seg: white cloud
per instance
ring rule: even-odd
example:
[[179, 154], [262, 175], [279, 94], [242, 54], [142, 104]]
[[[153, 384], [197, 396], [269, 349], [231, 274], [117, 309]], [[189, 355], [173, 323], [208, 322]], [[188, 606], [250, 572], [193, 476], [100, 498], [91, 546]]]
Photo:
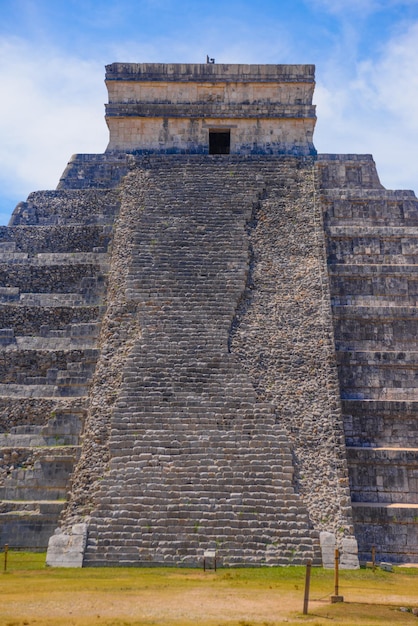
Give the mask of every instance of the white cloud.
[[360, 65], [358, 85], [362, 92], [375, 103], [375, 107], [383, 107], [401, 120], [402, 124], [414, 131], [418, 131], [418, 119], [416, 115], [416, 105], [418, 97], [418, 75], [416, 69], [418, 54], [418, 22], [409, 27], [408, 31], [401, 36], [389, 42], [376, 68], [370, 62]]
[[[68, 160], [74, 152], [103, 153], [107, 144], [108, 133], [104, 120], [104, 103], [108, 100], [104, 84], [104, 62], [69, 56], [50, 47], [37, 48], [20, 39], [0, 39], [0, 77], [2, 88], [0, 104], [0, 186], [4, 196], [23, 200], [31, 190], [56, 186]], [[418, 118], [415, 104], [418, 100], [418, 74], [415, 67], [418, 56], [418, 22], [390, 40], [381, 51], [379, 58], [356, 63], [356, 53], [349, 60], [346, 52], [356, 47], [351, 40], [351, 30], [328, 55], [327, 63], [318, 66], [315, 97], [318, 119], [315, 141], [318, 151], [341, 153], [374, 153], [383, 184], [389, 187], [418, 188]], [[272, 23], [265, 38], [248, 35], [245, 25], [235, 29], [239, 34], [235, 40], [221, 40], [215, 28], [203, 41], [179, 40], [161, 36], [152, 41], [114, 40], [106, 50], [106, 62], [120, 61], [203, 61], [207, 53], [217, 57], [217, 62], [274, 62], [278, 58], [283, 62], [294, 62], [295, 50], [284, 29]], [[356, 6], [370, 7], [384, 4], [384, 0], [356, 0]], [[7, 206], [7, 215], [0, 216], [0, 222], [6, 222], [14, 206]], [[332, 0], [332, 6], [342, 7], [345, 2]], [[326, 6], [329, 0], [314, 0]]]
[[42, 188], [55, 188], [68, 160], [74, 152], [103, 152], [107, 142], [107, 130], [103, 120], [106, 91], [103, 84], [104, 69], [99, 63], [61, 55], [51, 48], [35, 50], [20, 39], [9, 39], [0, 39], [0, 78], [2, 86], [2, 97], [0, 101], [0, 183], [6, 196], [14, 197], [21, 192], [24, 200], [29, 191]]
[[[36, 189], [54, 189], [72, 154], [78, 152], [101, 153], [106, 149], [108, 133], [104, 118], [104, 103], [108, 101], [104, 81], [104, 62], [82, 59], [51, 47], [38, 47], [19, 38], [0, 38], [0, 78], [3, 96], [0, 101], [0, 223], [7, 223], [15, 204]], [[152, 42], [131, 40], [110, 42], [106, 54], [106, 62], [120, 61], [179, 62], [204, 62], [207, 54], [215, 50], [218, 62], [260, 62], [260, 58], [271, 62], [267, 55], [283, 56], [287, 43], [284, 37], [272, 44], [253, 36], [254, 46], [245, 46], [219, 40], [219, 32], [215, 28], [206, 43], [171, 39], [161, 36]]]
[[416, 103], [418, 99], [418, 79], [416, 71], [416, 59], [418, 55], [418, 23], [410, 25], [408, 29], [388, 42], [377, 60], [368, 60], [357, 65], [354, 78], [346, 84], [342, 83], [339, 75], [328, 75], [326, 84], [320, 80], [316, 90], [316, 98], [318, 118], [316, 137], [316, 148], [322, 152], [337, 152], [374, 153], [383, 185], [390, 187], [404, 187], [418, 189], [418, 121], [416, 113]]

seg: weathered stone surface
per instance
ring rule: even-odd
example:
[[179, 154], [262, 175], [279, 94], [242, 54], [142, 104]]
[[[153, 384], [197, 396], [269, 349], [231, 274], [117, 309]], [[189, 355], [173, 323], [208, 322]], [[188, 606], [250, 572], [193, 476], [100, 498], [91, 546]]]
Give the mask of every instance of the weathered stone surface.
[[51, 539], [48, 560], [57, 564], [200, 564], [205, 551], [214, 549], [224, 565], [301, 563], [313, 557], [333, 567], [335, 546], [341, 551], [341, 567], [357, 567], [358, 559], [353, 523], [362, 559], [369, 559], [372, 545], [378, 559], [399, 562], [417, 560], [417, 394], [418, 202], [413, 192], [384, 190], [370, 155], [317, 155], [314, 148], [313, 66], [278, 66], [147, 64], [114, 64], [107, 67], [109, 147], [105, 155], [74, 155], [55, 191], [37, 192], [16, 207], [9, 226], [0, 228], [0, 497], [0, 539], [11, 546], [43, 548], [62, 508], [74, 462], [69, 502], [62, 517], [63, 533]]
[[49, 540], [46, 564], [53, 567], [81, 567], [83, 563], [83, 559], [87, 536], [87, 524], [77, 524], [72, 527], [71, 533], [56, 532]]
[[358, 546], [357, 541], [354, 537], [347, 537], [342, 539], [341, 543], [340, 560], [340, 565], [341, 569], [355, 569], [359, 568], [358, 550]]
[[171, 154], [207, 154], [211, 152], [211, 135], [223, 132], [229, 136], [226, 154], [283, 154], [308, 155], [316, 153], [311, 139], [316, 119], [312, 98], [314, 83], [314, 67], [310, 65], [165, 64], [138, 64], [114, 63], [106, 67], [106, 82], [109, 94], [109, 103], [106, 107], [106, 119], [110, 132], [108, 151]]
[[417, 561], [416, 545], [418, 540], [415, 524], [417, 500], [417, 403], [416, 372], [418, 358], [416, 323], [418, 202], [412, 191], [386, 191], [379, 182], [370, 157], [320, 155], [318, 162], [327, 246], [337, 356], [350, 475], [350, 484], [356, 535], [362, 560], [370, 560], [372, 547], [376, 549], [376, 559], [398, 562]]
[[[266, 162], [256, 159], [207, 161], [197, 157], [181, 161], [177, 158], [148, 159], [124, 181], [120, 223], [116, 226], [109, 283], [114, 263], [121, 268], [128, 262], [128, 275], [118, 269], [118, 290], [114, 293], [121, 307], [126, 296], [135, 324], [124, 333], [125, 342], [122, 346], [114, 324], [105, 337], [114, 355], [121, 348], [122, 378], [113, 409], [109, 414], [108, 443], [100, 457], [106, 471], [91, 491], [85, 477], [91, 471], [90, 452], [75, 474], [69, 513], [69, 524], [81, 513], [91, 515], [85, 564], [158, 562], [195, 564], [201, 561], [203, 549], [217, 545], [219, 558], [224, 564], [303, 562], [310, 553], [317, 560], [313, 528], [292, 481], [293, 470], [288, 436], [274, 416], [272, 403], [256, 397], [249, 377], [234, 356], [234, 343], [227, 340], [235, 309], [246, 287], [248, 268], [248, 242], [246, 231], [261, 189], [263, 196], [270, 177], [276, 186], [280, 170], [290, 183], [293, 161]], [[87, 420], [86, 443], [106, 420], [102, 410]], [[99, 359], [98, 367], [108, 376], [109, 361]], [[252, 543], [246, 538], [250, 528], [259, 529]], [[126, 227], [131, 237], [118, 237], [119, 227]], [[117, 485], [123, 483], [126, 488], [121, 499]], [[88, 492], [94, 500], [88, 505]], [[113, 304], [109, 296], [110, 316]], [[308, 515], [314, 517], [314, 505]]]
[[106, 293], [107, 251], [113, 219], [118, 207], [118, 193], [114, 191], [71, 191], [37, 192], [30, 195], [27, 202], [19, 204], [11, 218], [11, 226], [0, 228], [0, 324], [3, 328], [1, 333], [0, 370], [0, 538], [11, 547], [45, 549], [52, 531], [64, 506], [74, 465], [80, 455], [80, 439], [86, 413], [86, 395], [98, 355], [97, 345], [98, 327]]
[[328, 568], [334, 568], [335, 564], [335, 551], [337, 547], [336, 538], [335, 534], [331, 532], [327, 531], [320, 531], [320, 542], [322, 558], [322, 563], [323, 567]]

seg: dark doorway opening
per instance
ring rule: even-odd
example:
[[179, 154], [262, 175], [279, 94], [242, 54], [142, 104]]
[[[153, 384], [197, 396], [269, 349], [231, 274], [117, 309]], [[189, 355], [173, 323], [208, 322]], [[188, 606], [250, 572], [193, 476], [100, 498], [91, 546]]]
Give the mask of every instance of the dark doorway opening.
[[209, 130], [209, 154], [230, 154], [230, 130]]

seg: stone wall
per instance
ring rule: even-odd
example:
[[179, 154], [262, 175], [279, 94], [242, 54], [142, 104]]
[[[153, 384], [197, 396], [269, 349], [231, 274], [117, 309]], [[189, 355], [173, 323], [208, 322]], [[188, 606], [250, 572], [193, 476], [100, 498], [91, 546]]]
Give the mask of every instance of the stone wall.
[[112, 236], [112, 223], [119, 206], [117, 191], [60, 190], [33, 193], [16, 207], [9, 226], [0, 228], [0, 535], [0, 540], [13, 548], [45, 549], [65, 504], [74, 465], [79, 460], [89, 382], [98, 358], [97, 337], [107, 289], [107, 248]]
[[[312, 163], [294, 159], [271, 159], [236, 157], [151, 157], [138, 159], [137, 168], [123, 181], [122, 206], [115, 232], [109, 278], [110, 290], [100, 341], [101, 353], [93, 383], [82, 458], [72, 479], [72, 495], [63, 532], [51, 541], [49, 563], [65, 562], [63, 555], [72, 541], [72, 529], [87, 521], [89, 530], [84, 564], [199, 564], [205, 548], [215, 548], [223, 565], [303, 563], [308, 556], [319, 559], [319, 531], [326, 530], [339, 537], [339, 544], [353, 533], [333, 349], [322, 227], [315, 197]], [[287, 242], [280, 258], [277, 251], [267, 261], [280, 238]], [[296, 315], [288, 307], [299, 296], [300, 305]], [[308, 285], [310, 293], [305, 307], [302, 297]], [[243, 334], [255, 347], [241, 343]], [[322, 370], [312, 366], [324, 358]], [[271, 388], [271, 381], [280, 380], [280, 387]], [[270, 369], [269, 381], [263, 379], [266, 369]], [[324, 456], [318, 463], [318, 445]], [[63, 550], [65, 533], [70, 541]]]
[[418, 539], [416, 527], [418, 496], [416, 478], [418, 470], [417, 446], [417, 393], [416, 389], [417, 349], [416, 293], [417, 289], [418, 202], [412, 191], [388, 191], [381, 186], [371, 157], [347, 155], [320, 155], [318, 161], [327, 245], [336, 347], [346, 437], [355, 530], [361, 557], [369, 561], [373, 545], [378, 558], [397, 562], [416, 561]]
[[[291, 106], [297, 104], [304, 106], [310, 106], [313, 94], [314, 83], [310, 75], [287, 76], [288, 80], [278, 71], [276, 75], [279, 82], [268, 82], [269, 76], [260, 76], [259, 83], [254, 76], [247, 76], [244, 83], [244, 75], [238, 72], [234, 79], [229, 81], [222, 66], [218, 64], [216, 68], [218, 72], [214, 80], [204, 82], [204, 77], [200, 71], [201, 66], [206, 71], [207, 65], [199, 66], [199, 75], [193, 80], [184, 82], [184, 74], [179, 73], [170, 81], [163, 80], [161, 75], [157, 76], [150, 74], [153, 80], [149, 80], [149, 74], [135, 74], [135, 80], [130, 80], [125, 78], [113, 80], [111, 75], [108, 71], [107, 78], [107, 85], [109, 97], [109, 105], [124, 103], [128, 112], [129, 106], [140, 107], [138, 103], [158, 105], [170, 105], [174, 108], [176, 104], [189, 105], [196, 103], [210, 107], [203, 112], [206, 117], [208, 111], [213, 113], [216, 104], [219, 114], [220, 104], [239, 104], [244, 108], [256, 104], [259, 108], [259, 112], [269, 110], [268, 103], [272, 102]], [[110, 105], [108, 111], [113, 110]], [[303, 107], [298, 110], [303, 111]]]
[[[415, 266], [417, 203], [414, 193], [383, 190], [370, 157], [354, 155], [320, 155], [315, 168], [310, 160], [275, 157], [134, 157], [109, 154], [73, 157], [57, 192], [36, 192], [17, 207], [9, 227], [0, 229], [0, 347], [0, 416], [2, 535], [42, 548], [63, 504], [51, 499], [47, 515], [36, 499], [53, 474], [50, 493], [61, 499], [74, 461], [80, 457], [64, 519], [67, 531], [92, 517], [85, 562], [198, 562], [204, 545], [223, 545], [223, 563], [301, 562], [309, 553], [318, 558], [318, 531], [332, 532], [341, 544], [352, 535], [351, 507], [333, 345], [336, 349], [356, 531], [364, 559], [375, 544], [380, 558], [402, 561], [415, 559], [416, 465], [413, 446], [416, 417], [415, 380]], [[232, 493], [224, 497], [235, 518], [211, 518], [207, 508], [177, 509], [187, 493], [169, 481], [165, 486], [175, 495], [170, 514], [156, 502], [165, 487], [154, 492], [154, 505], [146, 509], [147, 490], [133, 496], [132, 521], [137, 513], [149, 535], [135, 535], [135, 547], [128, 550], [124, 535], [130, 528], [129, 516], [112, 526], [126, 502], [114, 501], [115, 485], [124, 479], [125, 466], [141, 479], [145, 466], [150, 484], [157, 485], [165, 466], [188, 485], [176, 464], [183, 457], [170, 441], [197, 452], [189, 471], [201, 477], [202, 464], [214, 463], [207, 477], [220, 493], [227, 475], [244, 495], [245, 506], [233, 504]], [[185, 324], [188, 349], [222, 350], [199, 375], [218, 386], [231, 380], [225, 395], [234, 404], [235, 392], [253, 413], [251, 419], [238, 406], [221, 408], [216, 396], [189, 389], [186, 396], [163, 378], [137, 378], [133, 372], [146, 372], [154, 349], [159, 354], [162, 333], [170, 348], [156, 359], [162, 365], [181, 352], [172, 323]], [[227, 471], [224, 458], [213, 461], [219, 436], [229, 438], [228, 464], [246, 448], [241, 429], [248, 417], [254, 446], [245, 452], [246, 464], [259, 463], [259, 472], [250, 476], [258, 483], [263, 473], [283, 490], [263, 491], [257, 497], [258, 518], [269, 529], [262, 542], [269, 550], [231, 542], [232, 534], [256, 521], [243, 515], [252, 511], [239, 463]], [[148, 442], [158, 440], [167, 410], [189, 428], [189, 436], [176, 432], [155, 449]], [[197, 324], [208, 331], [226, 293], [230, 299], [222, 324], [210, 335], [192, 335]], [[291, 517], [280, 519], [280, 533], [264, 504], [275, 500]], [[195, 308], [199, 315], [195, 320], [190, 306], [200, 281], [213, 281]], [[164, 547], [163, 530], [170, 520], [183, 540]], [[219, 255], [227, 262], [226, 273], [208, 271]], [[212, 236], [219, 224], [229, 236], [221, 246]], [[114, 236], [112, 224], [121, 191], [124, 199]], [[281, 459], [275, 478], [266, 467], [267, 458]], [[203, 413], [207, 439], [200, 440], [198, 415]], [[128, 400], [130, 390], [144, 385], [140, 400]], [[41, 447], [52, 462], [38, 461], [33, 448]], [[293, 531], [298, 539], [291, 551], [283, 549]], [[134, 415], [128, 436], [135, 448], [126, 447], [128, 415]], [[167, 303], [175, 301], [181, 317], [172, 317]], [[327, 242], [329, 280], [325, 268], [324, 231]], [[160, 328], [143, 343], [145, 329]], [[84, 451], [76, 447], [85, 428]], [[329, 303], [333, 306], [335, 338], [332, 331]], [[240, 254], [247, 259], [239, 271], [236, 264]], [[15, 502], [23, 493], [26, 499], [20, 509]], [[208, 489], [202, 475], [197, 491]], [[259, 444], [266, 451], [262, 459], [255, 450]], [[112, 190], [132, 170], [120, 190]], [[208, 292], [214, 297], [214, 308], [208, 307]], [[112, 242], [111, 265], [106, 250]], [[296, 528], [294, 515], [304, 521]], [[11, 532], [17, 518], [22, 524]], [[178, 275], [167, 268], [182, 268]]]
[[124, 151], [142, 153], [166, 153], [209, 154], [209, 132], [222, 130], [230, 132], [229, 154], [284, 154], [307, 155], [316, 153], [312, 142], [315, 122], [315, 108], [312, 104], [314, 81], [314, 66], [285, 65], [167, 64], [133, 64], [115, 63], [106, 67], [106, 82], [109, 93], [109, 102], [106, 106], [106, 119], [110, 132], [108, 151]]
[[186, 109], [183, 118], [177, 119], [174, 112], [162, 111], [158, 115], [158, 108], [153, 105], [152, 110], [155, 115], [153, 119], [133, 116], [127, 119], [123, 117], [107, 118], [111, 134], [111, 141], [108, 146], [108, 150], [126, 150], [131, 152], [148, 154], [209, 154], [209, 134], [211, 130], [230, 130], [230, 154], [281, 154], [308, 155], [313, 152], [312, 145], [313, 128], [311, 122], [302, 118], [288, 119], [287, 123], [278, 125], [275, 119], [272, 123], [263, 119], [249, 119], [247, 113], [243, 110], [241, 119], [227, 115], [220, 117], [216, 114], [209, 118], [201, 116], [190, 118]]
[[[289, 160], [286, 170], [276, 171], [277, 164], [273, 162], [266, 178], [266, 196], [255, 209], [249, 233], [252, 256], [251, 270], [246, 290], [234, 324], [231, 350], [236, 351], [249, 374], [259, 397], [275, 406], [277, 421], [283, 425], [291, 442], [295, 469], [294, 484], [307, 504], [315, 528], [331, 531], [341, 538], [352, 533], [351, 510], [337, 374], [334, 357], [334, 343], [325, 255], [321, 209], [316, 199], [316, 185], [313, 164]], [[267, 168], [260, 167], [260, 179]]]
[[[63, 508], [66, 490], [72, 491], [59, 530], [50, 541], [49, 564], [199, 564], [205, 548], [215, 549], [224, 565], [303, 563], [308, 556], [319, 562], [320, 533], [325, 561], [336, 543], [345, 550], [343, 562], [351, 567], [357, 563], [353, 526], [365, 560], [375, 545], [378, 558], [400, 562], [417, 560], [417, 393], [418, 202], [413, 192], [383, 189], [371, 155], [317, 155], [312, 140], [315, 121], [313, 65], [141, 64], [117, 63], [107, 66], [109, 146], [104, 155], [73, 155], [55, 191], [35, 192], [17, 206], [8, 227], [0, 227], [0, 534], [10, 546], [43, 548]], [[216, 133], [223, 133], [225, 145], [216, 144]], [[229, 156], [207, 154], [223, 149]]]

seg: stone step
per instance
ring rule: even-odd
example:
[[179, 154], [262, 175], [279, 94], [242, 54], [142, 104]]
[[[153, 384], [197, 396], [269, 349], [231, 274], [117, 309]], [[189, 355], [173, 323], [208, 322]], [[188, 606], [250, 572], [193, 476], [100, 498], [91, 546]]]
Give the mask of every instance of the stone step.
[[44, 326], [40, 328], [40, 336], [15, 336], [13, 328], [5, 329], [0, 329], [0, 346], [2, 346], [4, 352], [25, 351], [55, 351], [88, 350], [95, 350], [99, 331], [99, 323], [82, 323], [80, 324], [69, 325], [66, 329], [60, 330], [51, 330]]
[[[144, 525], [142, 532], [134, 523], [123, 532], [117, 528], [101, 527], [90, 527], [93, 532], [103, 537], [104, 546], [99, 552], [94, 539], [89, 538], [85, 560], [86, 565], [96, 565], [105, 557], [110, 562], [127, 562], [138, 564], [145, 561], [156, 563], [161, 558], [162, 562], [173, 563], [173, 553], [175, 562], [196, 565], [198, 559], [203, 557], [202, 546], [217, 545], [218, 564], [251, 563], [282, 564], [281, 558], [287, 563], [301, 563], [303, 558], [314, 557], [316, 562], [320, 563], [319, 551], [315, 544], [315, 533], [306, 533], [306, 528], [288, 530], [283, 533], [277, 532], [275, 543], [271, 543], [271, 533], [268, 528], [263, 532], [263, 519], [247, 520], [243, 518], [237, 519], [235, 523], [229, 518], [221, 518], [211, 521], [202, 520], [191, 520], [191, 524], [185, 524], [185, 518], [167, 520], [166, 524], [151, 532], [152, 524]], [[248, 540], [248, 532], [251, 532], [252, 540]], [[157, 544], [155, 537], [160, 538]], [[284, 522], [287, 527], [289, 522]]]
[[[328, 214], [342, 219], [347, 216], [347, 219], [378, 216], [383, 212], [393, 213], [396, 216], [404, 217], [410, 213], [414, 216], [414, 208], [417, 204], [417, 200], [413, 190], [395, 189], [387, 189], [381, 185], [364, 185], [360, 188], [350, 187], [343, 188], [338, 186], [331, 188], [325, 185], [321, 189], [321, 194], [324, 200], [327, 204]], [[346, 206], [348, 211], [343, 211]], [[353, 205], [350, 210], [351, 203]]]
[[[406, 519], [411, 512], [416, 516], [416, 512], [418, 508], [418, 503], [390, 503], [368, 502], [353, 502], [352, 505], [358, 515], [360, 515], [368, 509], [370, 509], [370, 512], [374, 512], [378, 513], [378, 509], [385, 511], [389, 514], [390, 512], [394, 512], [394, 517], [396, 517], [396, 511], [400, 514], [402, 514]], [[416, 523], [416, 518], [413, 522]]]
[[[333, 234], [341, 232], [346, 233], [357, 233], [365, 231], [370, 233], [379, 228], [379, 231], [404, 228], [415, 229], [418, 223], [417, 201], [398, 201], [387, 203], [385, 199], [368, 201], [363, 199], [363, 202], [354, 202], [357, 206], [351, 214], [351, 207], [349, 202], [341, 203], [341, 205], [334, 201], [328, 209], [327, 214], [327, 226]], [[373, 212], [367, 207], [371, 204], [376, 205]], [[342, 215], [336, 215], [344, 212], [348, 212], [346, 216]]]
[[65, 379], [76, 376], [82, 378], [84, 383], [89, 379], [94, 369], [98, 354], [96, 349], [87, 350], [65, 350], [61, 351], [41, 350], [6, 350], [0, 354], [0, 384], [8, 383], [17, 384], [33, 384], [32, 379], [38, 379], [45, 384], [62, 384]]
[[[54, 352], [65, 351], [69, 352], [74, 351], [85, 351], [94, 353], [98, 349], [96, 348], [97, 340], [97, 328], [95, 324], [92, 330], [95, 334], [91, 335], [87, 335], [88, 329], [84, 328], [86, 335], [55, 336], [47, 337], [44, 336], [34, 337], [29, 336], [17, 337], [12, 336], [12, 340], [5, 345], [4, 352], [24, 351], [26, 352], [33, 351]], [[0, 331], [0, 341], [1, 339], [1, 329]]]
[[408, 387], [404, 388], [400, 387], [381, 388], [377, 383], [376, 387], [370, 387], [363, 386], [362, 388], [350, 387], [345, 387], [341, 394], [342, 401], [354, 401], [358, 400], [367, 401], [384, 401], [396, 403], [399, 402], [416, 402], [418, 399], [418, 395], [417, 390], [413, 387]]
[[[22, 254], [34, 255], [42, 253], [47, 255], [79, 253], [106, 252], [110, 240], [111, 232], [111, 226], [69, 225], [57, 225], [53, 226], [18, 226], [0, 227], [0, 242], [16, 242], [16, 253], [3, 253], [3, 255], [12, 254]], [[0, 260], [8, 260], [7, 256], [2, 258], [0, 255]]]
[[34, 447], [57, 446], [73, 446], [79, 444], [84, 422], [84, 415], [81, 411], [77, 412], [69, 410], [65, 411], [59, 410], [51, 412], [50, 416], [44, 414], [44, 419], [42, 424], [24, 424], [17, 426], [9, 426], [7, 432], [0, 433], [0, 447]]
[[380, 280], [393, 277], [399, 279], [407, 278], [415, 279], [418, 272], [418, 264], [412, 264], [411, 265], [403, 264], [402, 266], [389, 264], [374, 264], [370, 263], [360, 264], [338, 263], [331, 263], [328, 268], [329, 275], [332, 281], [333, 277], [340, 278], [346, 277], [354, 282], [357, 277], [358, 280], [371, 278], [376, 280], [378, 285]]
[[25, 252], [0, 252], [0, 263], [9, 263], [14, 264], [21, 263], [25, 263], [29, 262], [29, 254]]
[[75, 306], [54, 306], [44, 307], [31, 305], [5, 304], [0, 304], [0, 329], [14, 329], [15, 336], [52, 336], [51, 331], [59, 331], [58, 336], [66, 336], [72, 332], [75, 326], [83, 324], [97, 324], [101, 317], [103, 312], [103, 307], [95, 305]]
[[74, 293], [79, 292], [86, 293], [93, 292], [102, 293], [104, 288], [104, 277], [99, 274], [100, 269], [98, 264], [89, 263], [45, 265], [13, 265], [9, 263], [0, 265], [0, 294], [3, 298], [7, 294], [7, 290], [15, 290], [9, 295], [27, 293]]
[[56, 399], [61, 397], [65, 398], [78, 397], [83, 397], [87, 395], [88, 387], [86, 381], [83, 383], [69, 382], [63, 385], [55, 384], [36, 384], [35, 382], [32, 384], [0, 384], [0, 397], [12, 399], [20, 398], [21, 400], [32, 398]]
[[341, 365], [349, 365], [362, 367], [373, 366], [382, 368], [386, 367], [395, 369], [400, 368], [416, 367], [418, 363], [418, 351], [372, 350], [345, 350], [336, 352], [337, 363]]
[[[366, 394], [370, 391], [370, 393], [381, 392], [382, 395], [390, 392], [401, 393], [406, 392], [411, 393], [416, 387], [416, 365], [393, 367], [363, 366], [349, 363], [345, 366], [339, 366], [339, 374], [341, 383], [346, 391], [352, 391], [357, 390]], [[370, 397], [376, 397], [375, 395]]]
[[[48, 425], [51, 421], [51, 429], [56, 422], [56, 429], [62, 428], [64, 430], [58, 432], [54, 430], [53, 435], [61, 433], [73, 434], [71, 429], [69, 429], [65, 426], [67, 415], [71, 424], [72, 416], [79, 420], [81, 425], [84, 421], [86, 412], [86, 398], [79, 397], [51, 398], [11, 398], [6, 391], [6, 395], [0, 397], [0, 433], [11, 433], [16, 428], [20, 428], [24, 429], [28, 426], [39, 426], [49, 428]], [[26, 432], [17, 430], [15, 432]]]
[[418, 504], [402, 503], [353, 502], [352, 507], [356, 536], [359, 542], [359, 559], [370, 561], [372, 547], [376, 546], [376, 560], [402, 564], [400, 563], [418, 562], [418, 531], [417, 527], [418, 511]]
[[[379, 249], [385, 245], [390, 246], [390, 242], [399, 242], [405, 246], [405, 252], [407, 253], [412, 244], [416, 244], [418, 237], [416, 226], [406, 226], [402, 220], [395, 226], [385, 226], [376, 224], [374, 220], [369, 222], [361, 220], [356, 224], [349, 224], [344, 220], [332, 223], [332, 220], [327, 220], [327, 230], [326, 232], [329, 245], [335, 239], [345, 240], [353, 246], [353, 249], [367, 247], [374, 245]], [[416, 211], [418, 211], [418, 201], [416, 203]], [[416, 215], [418, 221], [418, 212]]]
[[[379, 213], [380, 203], [386, 203], [391, 210], [397, 206], [401, 208], [405, 208], [413, 213], [416, 208], [417, 199], [413, 190], [397, 190], [387, 189], [380, 184], [375, 185], [376, 180], [371, 184], [362, 184], [362, 187], [356, 186], [329, 185], [321, 184], [321, 194], [331, 209], [336, 209], [340, 218], [344, 213], [341, 208], [355, 204], [353, 208], [355, 213], [358, 209], [366, 211], [372, 209]], [[323, 155], [318, 155], [318, 162], [322, 159]], [[372, 201], [377, 201], [376, 205]], [[376, 176], [375, 163], [374, 166]]]
[[352, 446], [361, 445], [379, 446], [383, 445], [405, 447], [417, 438], [418, 432], [418, 402], [399, 401], [359, 400], [342, 400], [345, 436], [347, 443]]
[[418, 296], [412, 293], [406, 294], [392, 294], [387, 294], [357, 295], [351, 294], [342, 296], [338, 295], [334, 295], [331, 300], [331, 304], [333, 308], [350, 306], [348, 307], [371, 307], [384, 308], [397, 307], [402, 308], [417, 307], [418, 300]]
[[[149, 189], [143, 198], [144, 209], [134, 224], [132, 263], [127, 283], [129, 299], [137, 301], [142, 333], [135, 341], [124, 364], [121, 389], [111, 419], [109, 468], [98, 486], [89, 532], [85, 564], [159, 562], [167, 564], [196, 563], [197, 548], [203, 543], [219, 541], [227, 546], [221, 558], [230, 563], [289, 563], [293, 547], [304, 546], [297, 559], [318, 553], [318, 534], [311, 532], [308, 512], [293, 483], [292, 455], [284, 427], [275, 421], [274, 409], [261, 392], [258, 399], [247, 371], [239, 359], [228, 354], [228, 339], [236, 308], [245, 291], [249, 259], [246, 227], [268, 184], [272, 186], [271, 201], [277, 212], [286, 208], [290, 197], [298, 198], [298, 173], [292, 160], [277, 160], [264, 171], [259, 159], [189, 159], [144, 159], [137, 162], [149, 165]], [[263, 539], [244, 540], [246, 534], [262, 526]], [[275, 538], [280, 537], [282, 546], [272, 546]], [[239, 528], [246, 530], [238, 541]], [[296, 229], [292, 210], [292, 232]], [[270, 210], [266, 199], [265, 215]]]
[[80, 454], [80, 446], [74, 446], [20, 447], [13, 446], [0, 448], [1, 467], [0, 488], [0, 500], [58, 500], [66, 498], [68, 481], [73, 469], [74, 465]]
[[127, 174], [129, 168], [128, 161], [131, 157], [124, 153], [106, 153], [102, 154], [77, 154], [73, 155], [66, 168], [59, 182], [57, 190], [68, 190], [72, 189], [81, 190], [102, 189], [107, 190], [118, 186], [123, 176]]
[[107, 271], [109, 258], [104, 246], [99, 246], [91, 251], [50, 252], [38, 253], [31, 258], [31, 262], [35, 263], [39, 266], [60, 265], [73, 265], [77, 266], [81, 264], [90, 264], [94, 266], [100, 266], [102, 271]]
[[31, 264], [41, 267], [65, 265], [76, 266], [85, 264], [89, 264], [96, 267], [100, 267], [101, 271], [106, 271], [108, 268], [109, 257], [104, 246], [93, 247], [92, 251], [54, 252], [44, 252], [36, 254], [31, 258]]
[[31, 193], [25, 202], [20, 202], [14, 211], [11, 220], [11, 225], [32, 225], [41, 226], [58, 224], [62, 225], [67, 223], [73, 225], [80, 223], [87, 225], [96, 224], [107, 224], [112, 222], [119, 207], [119, 199], [116, 191], [104, 190], [86, 190], [82, 192], [74, 190], [59, 190], [55, 191], [40, 191]]
[[[340, 338], [335, 341], [335, 347], [337, 353], [346, 351], [351, 352], [375, 351], [377, 352], [400, 351], [418, 351], [418, 340], [414, 341], [412, 338], [404, 337], [400, 339], [387, 332], [384, 337], [382, 332], [380, 335], [379, 339], [375, 340], [367, 339], [363, 340], [354, 338], [350, 339], [342, 340]], [[339, 325], [338, 331], [341, 335], [341, 325]], [[379, 330], [378, 326], [376, 329], [376, 335]], [[349, 334], [344, 332], [345, 337]], [[343, 325], [347, 327], [348, 323]]]
[[338, 249], [331, 249], [329, 253], [328, 258], [330, 263], [341, 264], [346, 263], [351, 266], [357, 264], [360, 266], [364, 266], [368, 265], [373, 266], [381, 264], [382, 265], [398, 265], [401, 270], [404, 265], [409, 266], [418, 264], [418, 254], [403, 254], [401, 250], [394, 252], [381, 251], [366, 253], [359, 252], [357, 253], [353, 253], [349, 250], [344, 249], [341, 247]]
[[61, 500], [27, 500], [23, 501], [19, 500], [4, 500], [6, 499], [0, 501], [0, 515], [12, 514], [25, 516], [30, 515], [46, 514], [50, 513], [59, 515], [65, 506], [65, 502]]
[[10, 549], [24, 549], [33, 551], [46, 549], [49, 538], [53, 533], [58, 524], [59, 517], [65, 505], [64, 501], [33, 500], [24, 502], [8, 500], [4, 500], [0, 502], [0, 545], [4, 545], [7, 543]]
[[360, 447], [347, 447], [347, 455], [350, 471], [350, 481], [352, 501], [395, 503], [405, 503], [418, 504], [418, 448]]
[[379, 390], [383, 393], [393, 390], [411, 390], [415, 389], [418, 364], [415, 353], [395, 353], [383, 352], [369, 353], [368, 357], [363, 353], [337, 352], [338, 369], [340, 381], [345, 390], [361, 390], [365, 393], [369, 390]]
[[5, 294], [0, 291], [0, 303], [3, 304], [10, 302], [17, 306], [35, 306], [44, 308], [70, 306], [77, 307], [93, 305], [101, 302], [100, 294], [97, 293], [92, 284], [93, 289], [83, 289], [80, 284], [81, 293], [22, 293], [15, 289], [12, 294], [9, 289]]
[[368, 316], [365, 320], [359, 315], [355, 317], [355, 311], [351, 311], [351, 317], [341, 317], [341, 311], [337, 311], [340, 319], [336, 317], [334, 321], [335, 325], [334, 329], [336, 342], [338, 349], [356, 349], [364, 350], [368, 349], [385, 350], [417, 350], [418, 325], [413, 311], [407, 316], [403, 315], [398, 318], [394, 316], [377, 316], [373, 318], [367, 310]]

